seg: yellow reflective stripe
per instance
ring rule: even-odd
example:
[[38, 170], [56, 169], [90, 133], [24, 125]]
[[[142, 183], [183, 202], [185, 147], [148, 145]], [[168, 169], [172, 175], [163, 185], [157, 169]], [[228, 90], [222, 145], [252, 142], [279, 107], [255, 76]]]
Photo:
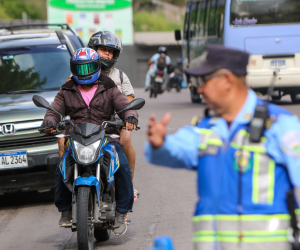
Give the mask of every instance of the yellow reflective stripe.
[[233, 142], [232, 143], [231, 141], [230, 146], [236, 149], [240, 149], [247, 150], [252, 152], [261, 153], [266, 153], [266, 151], [265, 147], [259, 146], [248, 146], [246, 145], [240, 146]]
[[209, 242], [213, 241], [226, 242], [230, 242], [235, 243], [239, 242], [250, 243], [271, 242], [283, 242], [288, 241], [288, 240], [287, 236], [283, 236], [267, 237], [243, 237], [240, 239], [239, 237], [235, 237], [217, 236], [197, 236], [199, 237], [194, 237], [193, 240], [195, 242]]
[[252, 202], [254, 203], [258, 203], [259, 201], [259, 175], [260, 159], [260, 155], [258, 153], [254, 153], [253, 169], [252, 186], [253, 184], [252, 191]]
[[218, 146], [222, 146], [222, 140], [219, 139], [209, 138], [207, 142], [209, 144]]
[[[257, 231], [242, 231], [242, 234], [245, 236], [269, 236], [282, 234], [286, 235], [287, 234], [287, 230], [275, 230], [273, 231], [259, 230]], [[217, 234], [220, 235], [226, 235], [239, 236], [240, 234], [240, 232], [236, 231], [217, 231]]]
[[[265, 231], [259, 230], [257, 231], [242, 231], [242, 234], [245, 236], [273, 236], [282, 234], [287, 235], [287, 230], [279, 230], [269, 231], [263, 230]], [[239, 236], [241, 232], [237, 231], [219, 231], [205, 230], [201, 230], [203, 231], [198, 231], [194, 233], [195, 236], [208, 235], [214, 235], [216, 234], [220, 236]]]
[[210, 135], [214, 132], [213, 131], [209, 129], [199, 129], [199, 133], [201, 134]]
[[211, 221], [215, 219], [215, 216], [211, 215], [200, 215], [198, 216], [194, 216], [192, 219], [193, 222], [204, 221]]
[[274, 196], [274, 188], [275, 182], [274, 178], [275, 174], [275, 162], [272, 160], [270, 160], [269, 163], [268, 180], [268, 193], [267, 191], [268, 197], [268, 203], [269, 205], [273, 204]]
[[290, 219], [290, 215], [288, 214], [274, 214], [272, 215], [233, 215], [216, 215], [216, 220], [227, 221], [236, 221], [240, 220], [245, 221], [257, 221], [264, 220], [262, 221], [274, 219], [275, 218], [279, 220], [288, 220]]
[[[258, 214], [256, 215], [202, 215], [194, 216], [192, 219], [193, 222], [206, 221], [211, 221], [215, 220], [220, 221], [239, 221], [237, 220], [246, 221], [265, 221], [274, 219], [283, 220], [288, 220], [290, 219], [290, 215], [288, 214], [280, 214], [264, 215]], [[300, 214], [300, 209], [297, 209], [295, 210], [296, 214]]]
[[295, 213], [298, 215], [300, 215], [300, 209], [295, 209]]
[[206, 144], [200, 144], [199, 147], [199, 149], [204, 150], [208, 147], [207, 146]]
[[193, 242], [211, 242], [216, 241], [216, 236], [197, 236], [199, 237], [194, 237], [193, 240]]

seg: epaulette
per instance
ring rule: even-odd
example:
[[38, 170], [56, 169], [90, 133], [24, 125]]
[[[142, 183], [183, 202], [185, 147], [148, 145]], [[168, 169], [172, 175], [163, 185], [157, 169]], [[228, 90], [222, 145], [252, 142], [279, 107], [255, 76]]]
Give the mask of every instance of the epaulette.
[[192, 121], [191, 119], [191, 124], [192, 126], [196, 126], [200, 120], [200, 117], [198, 116], [193, 116]]

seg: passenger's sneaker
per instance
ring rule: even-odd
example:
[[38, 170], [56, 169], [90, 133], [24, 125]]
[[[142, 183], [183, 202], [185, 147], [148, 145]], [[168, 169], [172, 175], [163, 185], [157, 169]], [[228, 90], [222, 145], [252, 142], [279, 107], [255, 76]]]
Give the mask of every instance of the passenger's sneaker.
[[114, 227], [113, 232], [115, 235], [120, 236], [124, 234], [127, 230], [127, 213], [120, 213], [116, 212], [115, 223], [113, 227]]
[[61, 212], [61, 217], [59, 221], [59, 226], [62, 227], [71, 227], [72, 225], [71, 218], [72, 220], [72, 214], [71, 210], [69, 210]]

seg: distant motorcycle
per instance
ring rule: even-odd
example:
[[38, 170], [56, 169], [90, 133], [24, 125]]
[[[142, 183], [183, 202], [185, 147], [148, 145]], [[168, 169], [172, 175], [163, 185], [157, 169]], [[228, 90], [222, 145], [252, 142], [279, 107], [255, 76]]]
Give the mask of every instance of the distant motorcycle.
[[167, 89], [168, 92], [171, 91], [172, 88], [175, 88], [177, 92], [180, 92], [182, 87], [182, 82], [183, 78], [182, 73], [179, 68], [175, 68], [173, 72], [169, 75], [169, 78], [166, 89]]
[[151, 75], [150, 92], [150, 98], [154, 97], [155, 99], [157, 96], [157, 94], [162, 94], [164, 92], [165, 88], [163, 87], [165, 79], [164, 76], [164, 71], [162, 70], [158, 70], [158, 71]]
[[[109, 127], [120, 129], [125, 125], [121, 120], [116, 120], [115, 115], [121, 112], [140, 109], [145, 105], [145, 100], [141, 98], [135, 99], [120, 111], [111, 116], [111, 121], [104, 121], [101, 125], [97, 125], [89, 123], [83, 123], [75, 126], [69, 116], [64, 117], [52, 108], [46, 100], [42, 96], [34, 95], [33, 100], [34, 104], [39, 107], [54, 111], [60, 115], [60, 122], [54, 128], [57, 132], [56, 134], [58, 138], [69, 137], [67, 144], [68, 148], [61, 159], [59, 165], [60, 170], [65, 184], [72, 193], [72, 232], [77, 231], [78, 250], [92, 250], [94, 238], [98, 241], [104, 241], [109, 239], [113, 228], [116, 210], [115, 194], [114, 175], [120, 166], [119, 159], [115, 146], [108, 142], [107, 137], [116, 138], [120, 136], [112, 134], [105, 134], [105, 129]], [[60, 134], [70, 125], [73, 130], [67, 135]]]

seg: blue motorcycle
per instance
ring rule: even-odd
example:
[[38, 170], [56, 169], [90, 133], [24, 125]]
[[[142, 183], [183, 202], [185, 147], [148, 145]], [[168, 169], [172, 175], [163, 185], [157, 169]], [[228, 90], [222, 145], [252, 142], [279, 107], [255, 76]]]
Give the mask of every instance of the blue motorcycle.
[[[60, 170], [62, 174], [64, 182], [73, 195], [72, 202], [72, 231], [77, 231], [78, 250], [92, 250], [94, 238], [98, 241], [103, 241], [108, 240], [113, 229], [116, 210], [114, 176], [119, 167], [119, 158], [116, 150], [114, 146], [108, 142], [107, 137], [115, 138], [119, 135], [105, 133], [106, 128], [111, 127], [118, 129], [122, 129], [124, 123], [115, 119], [116, 114], [130, 110], [137, 110], [142, 108], [145, 104], [145, 100], [141, 98], [135, 99], [120, 111], [111, 116], [111, 120], [103, 122], [101, 125], [97, 125], [89, 123], [74, 125], [69, 116], [64, 117], [52, 108], [46, 100], [42, 96], [35, 95], [32, 100], [36, 106], [50, 110], [60, 115], [60, 122], [54, 128], [57, 132], [59, 138], [69, 137], [67, 144], [68, 148], [61, 159], [59, 165]], [[69, 126], [73, 127], [71, 132], [67, 135], [60, 134]]]

